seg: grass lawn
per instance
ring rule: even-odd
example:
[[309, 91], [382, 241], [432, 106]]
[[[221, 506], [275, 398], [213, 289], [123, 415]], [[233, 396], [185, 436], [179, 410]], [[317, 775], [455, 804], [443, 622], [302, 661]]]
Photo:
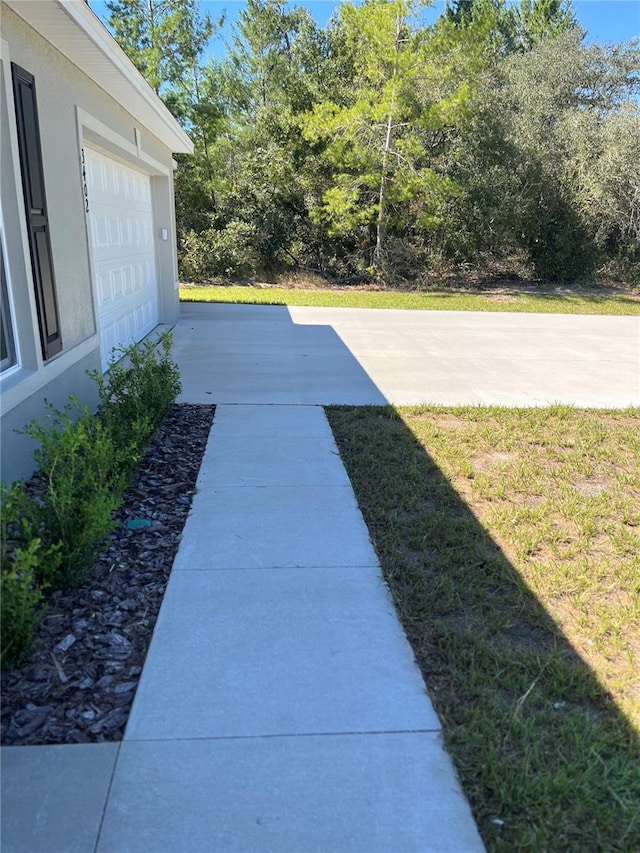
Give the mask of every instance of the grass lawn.
[[481, 311], [538, 313], [603, 314], [618, 315], [640, 314], [640, 296], [614, 292], [589, 292], [581, 293], [549, 292], [541, 293], [499, 292], [482, 294], [453, 292], [447, 293], [420, 293], [395, 291], [340, 289], [310, 289], [279, 287], [181, 285], [179, 298], [184, 301], [331, 307], [381, 308], [424, 310]]
[[545, 409], [330, 407], [326, 411], [398, 609], [444, 729], [446, 741], [489, 851], [639, 851], [640, 839], [640, 410], [588, 411], [559, 407]]

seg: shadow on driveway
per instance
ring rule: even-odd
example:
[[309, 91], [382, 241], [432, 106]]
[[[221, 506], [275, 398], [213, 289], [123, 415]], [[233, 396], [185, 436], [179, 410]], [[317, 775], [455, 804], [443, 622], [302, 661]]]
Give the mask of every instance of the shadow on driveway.
[[299, 325], [293, 322], [288, 308], [284, 306], [245, 306], [182, 303], [182, 320], [174, 331], [173, 355], [180, 367], [183, 387], [180, 401], [193, 403], [317, 405], [336, 403], [367, 404], [385, 404], [386, 398], [330, 325]]
[[539, 406], [561, 403], [583, 407], [622, 407], [640, 404], [640, 317], [601, 316], [289, 307], [284, 306], [182, 303], [182, 317], [174, 331], [174, 355], [180, 367], [183, 381], [182, 401], [191, 403], [300, 404], [411, 404]]

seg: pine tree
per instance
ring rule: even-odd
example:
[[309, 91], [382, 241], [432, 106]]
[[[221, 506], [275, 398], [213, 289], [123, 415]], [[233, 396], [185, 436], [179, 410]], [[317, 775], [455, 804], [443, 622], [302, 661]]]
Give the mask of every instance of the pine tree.
[[554, 37], [565, 30], [578, 27], [571, 0], [520, 0], [520, 6], [516, 11], [516, 26], [519, 42], [522, 49], [528, 50], [548, 38]]
[[209, 15], [200, 16], [198, 0], [107, 0], [106, 6], [110, 13], [108, 23], [116, 40], [156, 92], [161, 94], [168, 89], [180, 92], [186, 88], [215, 28]]

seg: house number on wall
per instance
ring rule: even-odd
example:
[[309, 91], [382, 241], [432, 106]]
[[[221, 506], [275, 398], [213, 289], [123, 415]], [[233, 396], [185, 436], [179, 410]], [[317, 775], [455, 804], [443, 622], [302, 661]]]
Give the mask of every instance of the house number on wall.
[[89, 211], [88, 193], [86, 177], [85, 154], [84, 149], [81, 149], [82, 174], [83, 184], [83, 191], [85, 206], [85, 211], [88, 215]]

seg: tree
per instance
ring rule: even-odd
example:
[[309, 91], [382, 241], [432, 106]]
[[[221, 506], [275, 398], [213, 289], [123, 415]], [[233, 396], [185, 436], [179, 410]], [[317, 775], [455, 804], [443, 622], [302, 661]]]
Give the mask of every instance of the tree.
[[[214, 168], [215, 210], [197, 234], [189, 234], [190, 256], [195, 267], [199, 255], [208, 259], [210, 275], [236, 271], [249, 272], [252, 267], [268, 267], [301, 259], [295, 245], [302, 242], [301, 233], [309, 223], [305, 196], [309, 173], [306, 164], [309, 157], [308, 147], [300, 135], [297, 115], [313, 106], [318, 91], [324, 90], [337, 75], [327, 72], [331, 65], [327, 40], [318, 29], [308, 11], [289, 7], [278, 0], [251, 0], [240, 14], [226, 56], [222, 61], [210, 63], [204, 73], [200, 94], [206, 103], [215, 104], [223, 117], [210, 153]], [[232, 249], [240, 234], [244, 242], [246, 262]], [[314, 248], [307, 245], [304, 252]]]
[[570, 28], [522, 53], [516, 53], [501, 63], [476, 94], [467, 131], [456, 138], [451, 153], [451, 174], [463, 189], [443, 237], [447, 252], [467, 261], [486, 253], [510, 263], [520, 260], [520, 272], [546, 279], [573, 280], [590, 276], [595, 268], [613, 253], [633, 260], [639, 210], [638, 173], [639, 154], [637, 105], [639, 54], [637, 46], [584, 46], [580, 30]]
[[432, 27], [425, 27], [419, 18], [425, 4], [402, 0], [372, 0], [357, 8], [348, 4], [342, 7], [337, 22], [353, 59], [352, 85], [344, 85], [341, 100], [327, 99], [319, 103], [303, 120], [304, 137], [319, 150], [329, 170], [328, 185], [311, 214], [334, 235], [353, 238], [358, 234], [364, 250], [368, 233], [369, 256], [366, 262], [380, 273], [394, 275], [394, 267], [415, 270], [424, 262], [424, 252], [459, 189], [446, 167], [446, 153], [450, 140], [465, 121], [471, 95], [488, 57], [499, 49], [491, 39], [495, 26], [495, 7], [490, 2], [463, 28], [445, 17]]
[[200, 16], [198, 0], [107, 0], [106, 6], [110, 14], [108, 23], [117, 41], [134, 64], [164, 101], [171, 111], [200, 146], [209, 174], [212, 167], [207, 158], [212, 126], [219, 117], [217, 111], [204, 103], [199, 91], [202, 76], [201, 61], [211, 36], [222, 21], [215, 25], [209, 15]]
[[515, 11], [515, 22], [518, 40], [521, 49], [528, 50], [547, 39], [556, 37], [563, 31], [577, 27], [577, 21], [574, 13], [572, 0], [520, 0], [520, 6]]
[[156, 92], [162, 94], [166, 89], [183, 90], [197, 65], [215, 28], [209, 15], [200, 16], [197, 0], [107, 0], [106, 6], [110, 14], [108, 23], [117, 41]]
[[109, 0], [114, 31], [128, 53], [193, 137], [194, 157], [177, 157], [176, 202], [181, 269], [191, 278], [254, 273], [294, 264], [334, 275], [377, 274], [389, 281], [420, 278], [426, 267], [446, 264], [501, 265], [504, 271], [564, 280], [585, 275], [605, 260], [637, 265], [640, 210], [637, 91], [638, 45], [584, 46], [569, 0], [451, 0], [434, 25], [423, 24], [424, 0], [367, 0], [359, 6], [346, 2], [322, 31], [307, 11], [279, 0], [250, 0], [241, 13], [225, 58], [202, 65], [203, 48], [213, 29], [210, 19], [199, 15], [196, 0]]
[[519, 4], [507, 5], [505, 0], [450, 0], [445, 7], [443, 19], [460, 27], [468, 27], [479, 17], [492, 13], [494, 22], [494, 35], [500, 38], [503, 53], [528, 50], [546, 39], [555, 37], [564, 30], [577, 27], [577, 21], [574, 13], [572, 0], [520, 0]]
[[415, 15], [425, 4], [408, 0], [370, 0], [358, 8], [348, 3], [341, 7], [337, 25], [341, 29], [353, 63], [353, 80], [343, 90], [342, 99], [327, 99], [317, 104], [302, 120], [303, 135], [313, 145], [318, 146], [331, 172], [330, 183], [314, 213], [317, 221], [324, 221], [331, 234], [344, 234], [365, 228], [371, 235], [370, 263], [381, 272], [385, 268], [389, 229], [401, 230], [402, 212], [415, 200], [424, 211], [429, 201], [450, 190], [450, 182], [429, 167], [426, 141], [431, 133], [451, 120], [464, 99], [464, 86], [439, 99], [439, 110], [424, 110], [418, 96], [417, 82], [426, 65], [432, 63], [425, 29], [418, 26]]

